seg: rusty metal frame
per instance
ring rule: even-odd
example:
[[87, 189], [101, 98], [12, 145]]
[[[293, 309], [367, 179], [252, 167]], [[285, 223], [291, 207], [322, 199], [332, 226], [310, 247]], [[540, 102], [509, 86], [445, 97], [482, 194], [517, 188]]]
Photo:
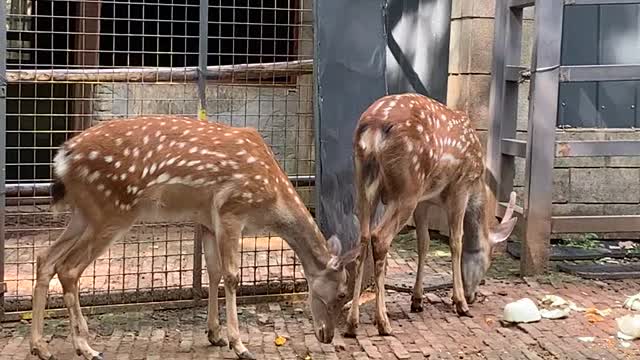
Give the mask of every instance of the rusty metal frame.
[[[513, 188], [514, 167], [513, 163], [516, 156], [526, 159], [524, 207], [516, 209], [524, 217], [524, 236], [522, 246], [521, 275], [539, 274], [545, 270], [549, 256], [549, 241], [551, 233], [594, 232], [621, 232], [640, 231], [640, 215], [598, 216], [552, 216], [553, 170], [555, 157], [614, 156], [640, 156], [640, 141], [615, 140], [609, 141], [555, 141], [559, 86], [561, 82], [629, 80], [640, 80], [640, 64], [624, 65], [562, 66], [560, 62], [564, 6], [622, 4], [638, 4], [640, 0], [497, 0], [494, 47], [493, 70], [490, 98], [490, 114], [487, 167], [490, 186], [498, 198], [499, 205], [495, 212], [500, 217], [504, 212], [506, 198]], [[522, 9], [531, 6], [535, 6], [535, 39], [531, 70], [520, 65], [521, 40], [519, 36], [522, 24]], [[518, 94], [517, 83], [531, 78], [527, 141], [515, 139], [516, 109]]]
[[[5, 206], [32, 206], [50, 203], [50, 179], [27, 181], [7, 184], [5, 174], [6, 138], [7, 132], [5, 98], [7, 84], [36, 83], [50, 85], [57, 83], [69, 84], [85, 90], [75, 97], [70, 94], [62, 95], [77, 102], [78, 106], [71, 113], [77, 112], [88, 118], [91, 114], [89, 106], [93, 96], [91, 91], [94, 84], [135, 83], [197, 84], [198, 115], [204, 120], [207, 113], [200, 111], [207, 108], [207, 85], [218, 84], [238, 86], [272, 87], [276, 89], [284, 87], [300, 90], [303, 85], [311, 90], [311, 85], [295, 83], [296, 76], [313, 74], [313, 60], [310, 51], [293, 56], [300, 40], [306, 41], [312, 39], [301, 36], [298, 27], [310, 28], [312, 24], [289, 20], [284, 20], [295, 32], [288, 34], [287, 61], [276, 61], [262, 60], [240, 64], [220, 65], [210, 65], [213, 50], [207, 49], [215, 34], [209, 37], [208, 30], [217, 19], [208, 19], [211, 6], [206, 0], [200, 0], [199, 7], [199, 33], [194, 37], [199, 39], [198, 66], [140, 66], [136, 67], [100, 66], [96, 59], [96, 42], [89, 40], [96, 37], [95, 23], [100, 16], [94, 12], [88, 13], [86, 7], [99, 5], [99, 0], [78, 3], [80, 15], [64, 15], [77, 22], [66, 34], [79, 33], [78, 40], [66, 48], [68, 52], [75, 52], [75, 63], [53, 68], [33, 67], [22, 67], [22, 61], [6, 71], [7, 51], [41, 51], [44, 45], [17, 49], [7, 43], [6, 19], [13, 14], [0, 6], [0, 322], [6, 310], [8, 320], [15, 319], [20, 311], [29, 309], [31, 300], [26, 291], [19, 296], [9, 296], [3, 299], [4, 280], [9, 279], [10, 285], [22, 281], [33, 281], [31, 274], [22, 278], [13, 279], [5, 269], [10, 264], [22, 265], [5, 258], [5, 249], [10, 252], [13, 239], [9, 235], [5, 236], [5, 218], [9, 225], [12, 220], [4, 215], [15, 213], [5, 211]], [[110, 288], [104, 291], [96, 291], [93, 287], [86, 293], [81, 293], [81, 305], [92, 309], [96, 306], [104, 309], [145, 307], [150, 306], [171, 307], [176, 303], [202, 304], [208, 295], [208, 287], [202, 253], [202, 241], [198, 227], [194, 226], [192, 232], [190, 227], [186, 236], [182, 235], [183, 228], [175, 231], [180, 233], [178, 240], [160, 240], [159, 242], [179, 244], [179, 254], [150, 255], [145, 257], [152, 260], [156, 257], [182, 257], [192, 262], [193, 267], [180, 270], [180, 285], [149, 287], [135, 285]], [[241, 260], [241, 271], [253, 272], [253, 279], [240, 284], [238, 288], [239, 302], [271, 298], [297, 298], [305, 295], [307, 288], [306, 280], [300, 274], [300, 265], [292, 250], [284, 245], [273, 246], [271, 234], [264, 234], [267, 249], [261, 249], [253, 241], [253, 236], [244, 237], [251, 240], [250, 248], [241, 252], [254, 256], [249, 260]], [[135, 254], [127, 256], [123, 249], [123, 255], [117, 259], [122, 262], [122, 271], [106, 275], [84, 274], [87, 277], [137, 276], [144, 272], [135, 268]], [[299, 163], [291, 167], [289, 179], [295, 187], [313, 187], [316, 180], [313, 172], [297, 174]], [[296, 139], [296, 145], [305, 144], [299, 138], [301, 129], [291, 127], [297, 125], [288, 119], [289, 128], [283, 131], [284, 144], [271, 143], [276, 147], [288, 146], [287, 139]], [[28, 234], [41, 230], [51, 233], [61, 230], [61, 224], [50, 222], [46, 226], [39, 225], [37, 230], [26, 225], [10, 231]], [[310, 12], [300, 0], [283, 5], [290, 12], [295, 12], [295, 19], [303, 19], [303, 12]], [[313, 97], [290, 100], [287, 96], [282, 100], [265, 98], [258, 107], [267, 102], [289, 102], [288, 106], [305, 106], [290, 102], [311, 103]], [[50, 308], [65, 308], [60, 294], [50, 293], [48, 304]], [[154, 242], [152, 233], [143, 233], [152, 237], [151, 241], [142, 240], [125, 246], [136, 254], [135, 246], [138, 245], [138, 256], [143, 242], [147, 245]], [[157, 271], [151, 264], [151, 270], [141, 275], [177, 273], [172, 268]], [[243, 125], [240, 114], [230, 111], [238, 120], [229, 120], [233, 126]], [[284, 161], [292, 163], [300, 161], [314, 162], [310, 157], [291, 159], [284, 157]], [[261, 34], [259, 41], [281, 41]], [[127, 268], [124, 261], [133, 259], [133, 268]], [[248, 97], [240, 95], [237, 100], [249, 101]], [[282, 76], [292, 80], [285, 83], [279, 80]], [[14, 100], [23, 96], [19, 93], [9, 98]], [[258, 280], [256, 272], [267, 274]], [[28, 245], [35, 251], [41, 246]], [[84, 46], [88, 41], [93, 48], [89, 49]], [[305, 114], [299, 107], [296, 114]], [[43, 14], [47, 16], [61, 18], [62, 16]], [[69, 134], [75, 129], [65, 129]], [[65, 310], [53, 309], [52, 311], [64, 312]], [[168, 224], [156, 224], [159, 228]], [[254, 24], [265, 26], [261, 21]], [[308, 143], [309, 148], [313, 148], [313, 143]], [[33, 163], [28, 166], [44, 165]], [[90, 62], [86, 57], [95, 58]], [[9, 111], [9, 116], [17, 115]], [[293, 273], [288, 276], [284, 271]], [[171, 224], [179, 227], [183, 224]], [[262, 4], [255, 7], [262, 9]], [[138, 265], [141, 257], [137, 256]], [[29, 259], [25, 264], [30, 265]]]
[[6, 7], [4, 4], [0, 8], [0, 321], [4, 321], [4, 294], [6, 290], [6, 286], [4, 281], [5, 237], [4, 223], [5, 221], [6, 192], [5, 188], [6, 170], [6, 80], [7, 41]]

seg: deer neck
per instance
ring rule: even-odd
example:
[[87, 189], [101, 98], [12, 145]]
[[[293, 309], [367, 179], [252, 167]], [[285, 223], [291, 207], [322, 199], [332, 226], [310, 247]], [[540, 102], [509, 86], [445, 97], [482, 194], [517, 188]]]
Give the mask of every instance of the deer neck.
[[467, 253], [473, 253], [490, 249], [490, 245], [488, 242], [489, 225], [488, 220], [489, 211], [488, 206], [489, 201], [482, 185], [475, 188], [470, 195], [464, 217], [464, 222], [463, 251]]
[[327, 264], [331, 257], [326, 241], [309, 212], [295, 214], [291, 219], [283, 220], [278, 225], [278, 232], [294, 251], [299, 259], [304, 270], [305, 276], [315, 277], [322, 271], [326, 269]]

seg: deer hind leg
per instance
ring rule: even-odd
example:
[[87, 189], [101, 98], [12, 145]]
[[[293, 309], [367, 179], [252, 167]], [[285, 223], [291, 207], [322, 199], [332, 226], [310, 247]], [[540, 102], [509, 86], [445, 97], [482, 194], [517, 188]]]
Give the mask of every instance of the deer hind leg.
[[240, 338], [239, 327], [237, 315], [236, 298], [236, 292], [239, 279], [239, 249], [240, 237], [243, 225], [241, 221], [233, 216], [222, 216], [216, 224], [215, 229], [215, 233], [222, 265], [222, 274], [224, 281], [227, 322], [227, 329], [229, 346], [237, 355], [241, 359], [255, 359], [255, 356], [245, 347]]
[[380, 335], [390, 335], [392, 331], [390, 323], [387, 314], [385, 302], [385, 291], [386, 259], [389, 248], [394, 237], [406, 223], [411, 215], [416, 206], [416, 201], [408, 201], [404, 203], [394, 201], [387, 206], [380, 222], [371, 234], [371, 240], [374, 262], [376, 293], [376, 311], [375, 318], [378, 331]]
[[89, 264], [90, 264], [106, 250], [110, 244], [124, 236], [130, 225], [125, 226], [115, 225], [101, 227], [92, 234], [85, 234], [74, 246], [67, 254], [56, 266], [56, 270], [63, 289], [63, 298], [69, 313], [73, 345], [78, 355], [91, 360], [103, 360], [103, 354], [91, 348], [88, 342], [89, 334], [87, 323], [81, 311], [78, 293], [78, 281], [81, 275]]
[[423, 312], [423, 287], [424, 265], [428, 251], [429, 251], [430, 241], [428, 225], [428, 215], [429, 205], [425, 202], [420, 202], [417, 206], [414, 212], [414, 220], [416, 227], [416, 234], [418, 249], [418, 259], [416, 279], [413, 291], [410, 308], [411, 312]]
[[71, 219], [65, 230], [51, 245], [48, 249], [37, 255], [36, 260], [36, 283], [33, 290], [32, 305], [31, 342], [30, 346], [32, 354], [37, 356], [41, 359], [52, 359], [54, 358], [49, 351], [46, 342], [42, 339], [44, 323], [44, 315], [46, 306], [49, 283], [55, 274], [55, 266], [66, 254], [83, 235], [87, 233], [88, 223], [82, 214], [76, 210], [72, 215]]
[[[357, 206], [358, 212], [357, 216], [360, 224], [360, 254], [356, 260], [355, 271], [355, 279], [351, 306], [347, 318], [347, 328], [344, 335], [348, 337], [355, 337], [357, 328], [359, 323], [359, 300], [362, 286], [363, 276], [363, 267], [368, 254], [368, 248], [370, 241], [370, 232], [371, 212], [374, 206], [375, 202], [366, 198], [365, 193], [364, 185], [358, 184]], [[360, 166], [356, 161], [356, 172], [360, 172]], [[357, 174], [356, 179], [362, 179], [362, 174]]]
[[208, 315], [207, 319], [208, 333], [207, 333], [209, 342], [215, 346], [225, 346], [229, 343], [221, 336], [221, 328], [219, 320], [218, 286], [222, 277], [221, 260], [215, 235], [209, 230], [204, 227], [202, 239], [204, 246], [205, 258], [209, 279]]
[[450, 244], [452, 261], [453, 281], [453, 301], [456, 312], [460, 315], [472, 317], [464, 295], [461, 266], [463, 238], [463, 229], [464, 217], [469, 197], [468, 192], [461, 191], [451, 195], [447, 202], [447, 213], [450, 231]]

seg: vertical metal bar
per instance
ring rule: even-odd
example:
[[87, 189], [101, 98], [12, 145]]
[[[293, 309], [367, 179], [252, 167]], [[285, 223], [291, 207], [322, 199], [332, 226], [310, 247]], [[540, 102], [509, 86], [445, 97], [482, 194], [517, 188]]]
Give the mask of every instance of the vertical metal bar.
[[496, 0], [495, 11], [494, 36], [492, 67], [492, 77], [490, 91], [489, 116], [489, 130], [487, 146], [487, 181], [491, 190], [498, 196], [499, 179], [501, 179], [501, 142], [502, 134], [501, 127], [505, 120], [503, 111], [504, 105], [505, 81], [505, 76], [507, 37], [506, 32], [507, 24], [508, 0]]
[[[207, 67], [208, 45], [208, 0], [200, 0], [199, 9], [199, 46], [198, 65], [199, 69], [198, 84], [199, 107], [198, 116], [201, 121], [207, 121], [207, 115], [206, 111], [207, 107], [206, 86]], [[193, 292], [195, 300], [199, 300], [202, 296], [202, 260], [203, 248], [202, 239], [203, 229], [201, 225], [197, 224], [194, 235], [193, 274]]]
[[[506, 47], [505, 62], [507, 66], [512, 65], [519, 65], [521, 61], [522, 35], [523, 8], [512, 8], [507, 10], [506, 43]], [[501, 138], [515, 138], [517, 130], [518, 100], [519, 86], [519, 82], [505, 82], [503, 105], [503, 122], [500, 128]], [[508, 201], [509, 195], [513, 188], [513, 183], [515, 175], [515, 156], [504, 155], [500, 150], [501, 163], [500, 164], [499, 182], [496, 195], [501, 202]]]
[[549, 256], [549, 239], [551, 231], [551, 220], [555, 134], [557, 114], [563, 14], [563, 3], [556, 0], [537, 0], [535, 11], [535, 35], [534, 52], [532, 63], [531, 97], [529, 107], [527, 157], [525, 179], [526, 183], [524, 209], [524, 215], [526, 220], [521, 262], [521, 272], [523, 276], [538, 274], [544, 272]]
[[4, 293], [5, 289], [4, 276], [4, 263], [5, 255], [4, 251], [5, 241], [5, 233], [4, 229], [5, 215], [5, 191], [6, 169], [6, 94], [6, 65], [7, 43], [6, 15], [6, 5], [0, 6], [0, 323], [4, 318]]

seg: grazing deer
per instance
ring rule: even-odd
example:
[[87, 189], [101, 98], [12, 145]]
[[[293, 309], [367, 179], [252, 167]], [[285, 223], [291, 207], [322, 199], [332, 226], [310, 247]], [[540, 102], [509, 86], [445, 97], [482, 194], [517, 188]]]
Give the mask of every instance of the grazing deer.
[[[431, 204], [446, 207], [449, 226], [453, 273], [453, 300], [457, 314], [471, 316], [468, 305], [474, 301], [476, 289], [490, 266], [492, 246], [508, 238], [518, 220], [512, 216], [516, 193], [511, 194], [509, 205], [501, 223], [494, 225], [495, 200], [485, 182], [485, 171], [481, 144], [467, 116], [425, 96], [414, 94], [403, 94], [383, 97], [372, 104], [362, 115], [356, 128], [354, 142], [355, 178], [357, 197], [357, 212], [361, 230], [360, 255], [356, 262], [356, 277], [352, 303], [347, 320], [347, 335], [354, 336], [359, 320], [359, 300], [364, 261], [370, 241], [375, 265], [376, 303], [375, 319], [380, 335], [388, 335], [392, 331], [386, 312], [384, 297], [384, 278], [386, 271], [386, 256], [392, 240], [413, 213], [417, 233], [418, 251], [418, 267], [411, 305], [411, 312], [422, 312], [424, 262], [429, 245], [427, 210]], [[376, 226], [371, 230], [371, 214], [380, 200], [385, 206], [384, 213]]]
[[[73, 344], [77, 353], [87, 359], [100, 360], [104, 356], [88, 345], [88, 328], [80, 308], [78, 296], [78, 280], [84, 270], [114, 242], [122, 238], [137, 219], [192, 221], [204, 226], [203, 243], [210, 284], [208, 303], [208, 340], [215, 346], [230, 346], [240, 358], [249, 359], [255, 358], [240, 341], [236, 305], [236, 291], [239, 269], [239, 242], [242, 231], [263, 229], [278, 234], [290, 245], [301, 261], [309, 288], [309, 298], [316, 336], [322, 343], [331, 343], [334, 332], [336, 315], [346, 296], [346, 272], [343, 267], [357, 256], [357, 250], [342, 255], [340, 241], [334, 236], [326, 240], [267, 145], [255, 129], [237, 128], [177, 116], [161, 116], [108, 121], [89, 129], [63, 144], [54, 159], [56, 180], [52, 188], [54, 206], [71, 205], [72, 217], [66, 229], [50, 247], [37, 257], [37, 278], [33, 293], [33, 321], [31, 335], [31, 352], [43, 359], [52, 359], [42, 335], [47, 293], [50, 280], [57, 274], [63, 288], [64, 303], [69, 310]], [[224, 282], [229, 342], [223, 338], [219, 321], [217, 289], [222, 277]]]

